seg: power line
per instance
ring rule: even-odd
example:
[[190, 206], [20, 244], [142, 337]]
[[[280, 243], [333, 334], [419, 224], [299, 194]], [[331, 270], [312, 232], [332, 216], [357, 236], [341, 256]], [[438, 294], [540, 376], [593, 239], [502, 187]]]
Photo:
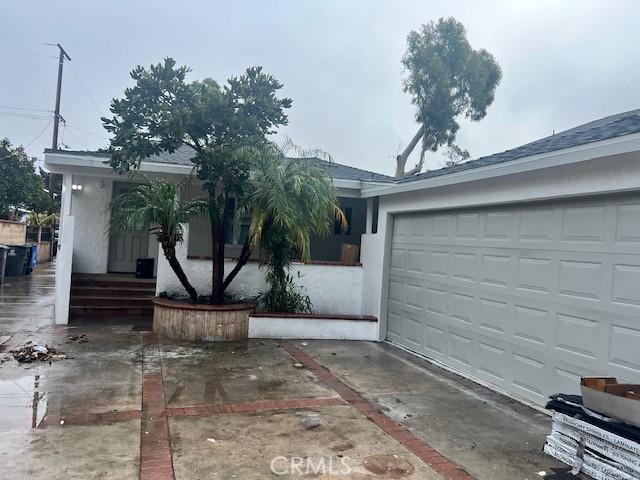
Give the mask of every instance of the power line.
[[0, 109], [18, 110], [23, 111], [32, 111], [37, 112], [54, 113], [50, 110], [40, 109], [21, 107], [9, 106], [4, 105], [0, 105]]
[[38, 115], [34, 114], [15, 112], [4, 112], [0, 111], [0, 116], [19, 118], [24, 118], [37, 120], [48, 119], [52, 117], [50, 116]]
[[28, 148], [40, 138], [48, 129], [53, 121], [53, 119], [51, 119], [48, 123], [29, 144], [23, 147], [26, 150]]
[[11, 54], [9, 55], [31, 56], [36, 57], [53, 59], [57, 59], [57, 57], [53, 56], [28, 52], [13, 51], [11, 50], [0, 49], [0, 53]]
[[88, 131], [71, 125], [65, 122], [66, 126], [71, 129], [90, 135], [101, 138], [107, 140], [109, 140], [109, 138], [103, 135]]
[[87, 96], [93, 105], [96, 110], [101, 116], [105, 115], [104, 111], [100, 108], [90, 93], [88, 89], [85, 85], [80, 78], [78, 74], [72, 66], [68, 63], [68, 67], [71, 71]]
[[70, 130], [68, 133], [86, 150], [90, 150], [89, 149], [81, 140], [79, 140], [77, 136], [73, 134], [74, 133]]

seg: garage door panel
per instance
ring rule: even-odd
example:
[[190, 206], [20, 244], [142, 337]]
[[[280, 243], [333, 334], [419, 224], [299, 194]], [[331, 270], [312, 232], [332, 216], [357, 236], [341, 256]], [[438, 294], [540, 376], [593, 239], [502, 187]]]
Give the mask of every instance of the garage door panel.
[[516, 289], [547, 294], [555, 290], [554, 269], [554, 265], [550, 256], [529, 254], [518, 257], [516, 262], [517, 266], [516, 271]]
[[434, 319], [427, 318], [425, 323], [424, 342], [425, 349], [429, 354], [429, 355], [438, 360], [442, 360], [446, 356], [449, 349], [448, 340], [448, 333], [442, 325], [441, 323]]
[[620, 368], [623, 376], [625, 374], [625, 370], [634, 375], [640, 375], [640, 326], [635, 328], [615, 324], [610, 326], [610, 340], [609, 355], [608, 362], [614, 367]]
[[553, 208], [547, 208], [543, 209], [526, 209], [520, 212], [519, 232], [517, 239], [517, 243], [522, 244], [531, 243], [535, 245], [544, 244], [550, 244], [554, 241], [556, 223], [554, 220], [555, 212]]
[[474, 253], [458, 252], [453, 252], [453, 263], [452, 278], [465, 282], [475, 282], [478, 271], [478, 255]]
[[640, 265], [632, 265], [621, 263], [612, 265], [613, 272], [612, 279], [612, 300], [613, 302], [626, 307], [636, 307], [640, 312]]
[[531, 205], [489, 208], [433, 214], [424, 213], [399, 216], [402, 234], [393, 234], [389, 290], [389, 339], [408, 348], [435, 358], [473, 377], [479, 378], [542, 405], [549, 394], [559, 391], [577, 393], [577, 379], [584, 374], [614, 375], [623, 380], [640, 382], [640, 285], [640, 194]]
[[407, 314], [403, 317], [405, 318], [403, 333], [404, 340], [410, 345], [417, 347], [424, 347], [424, 320], [419, 317], [418, 315]]
[[530, 347], [535, 348], [544, 349], [552, 344], [552, 331], [553, 324], [551, 314], [548, 310], [521, 305], [515, 305], [511, 326], [511, 333], [516, 341], [519, 340]]
[[485, 379], [495, 383], [499, 386], [503, 385], [505, 381], [505, 368], [508, 361], [508, 354], [506, 348], [481, 340], [478, 341], [478, 372], [482, 375], [491, 377]]
[[562, 259], [559, 261], [558, 278], [558, 293], [565, 296], [576, 297], [588, 300], [601, 300], [603, 295], [604, 288], [603, 275], [605, 268], [602, 262], [568, 260]]
[[623, 243], [640, 244], [640, 202], [634, 202], [632, 203], [625, 203], [618, 206], [617, 211], [617, 215], [616, 242]]
[[483, 254], [481, 258], [481, 283], [494, 286], [505, 287], [512, 285], [515, 277], [514, 272], [514, 263], [511, 255]]
[[479, 304], [478, 327], [484, 332], [489, 331], [494, 335], [504, 335], [512, 317], [512, 309], [508, 302], [486, 298], [479, 298]]
[[606, 224], [606, 205], [598, 205], [596, 206], [580, 206], [570, 207], [563, 209], [563, 215], [561, 231], [561, 242], [566, 243], [580, 242], [597, 243], [603, 243], [607, 240], [605, 238]]

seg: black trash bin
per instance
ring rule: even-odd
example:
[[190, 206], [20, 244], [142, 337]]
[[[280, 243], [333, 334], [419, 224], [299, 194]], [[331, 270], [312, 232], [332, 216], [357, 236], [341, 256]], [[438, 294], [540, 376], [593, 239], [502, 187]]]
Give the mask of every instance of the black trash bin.
[[9, 247], [2, 245], [0, 245], [0, 285], [4, 282], [5, 270], [6, 265], [7, 253], [9, 249]]
[[153, 278], [154, 264], [154, 258], [141, 258], [136, 260], [136, 278]]
[[32, 247], [28, 245], [8, 245], [9, 249], [7, 252], [7, 257], [5, 271], [5, 276], [20, 276], [26, 274], [27, 262], [29, 258], [29, 253]]

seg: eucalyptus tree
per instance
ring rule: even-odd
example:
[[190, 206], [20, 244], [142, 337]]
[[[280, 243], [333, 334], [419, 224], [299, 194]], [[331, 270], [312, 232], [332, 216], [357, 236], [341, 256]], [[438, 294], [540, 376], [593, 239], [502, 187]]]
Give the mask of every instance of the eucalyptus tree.
[[[396, 178], [419, 173], [423, 168], [425, 153], [445, 145], [451, 149], [456, 158], [467, 158], [469, 154], [453, 144], [459, 128], [458, 120], [460, 116], [476, 122], [485, 117], [489, 105], [493, 102], [496, 88], [501, 78], [501, 69], [492, 55], [484, 49], [474, 50], [467, 39], [464, 25], [451, 17], [422, 25], [418, 31], [411, 31], [407, 38], [407, 49], [402, 61], [406, 74], [404, 81], [404, 91], [410, 94], [412, 103], [416, 106], [415, 118], [420, 127], [403, 152], [396, 157]], [[412, 170], [405, 171], [407, 160], [416, 147], [421, 142], [419, 163]]]

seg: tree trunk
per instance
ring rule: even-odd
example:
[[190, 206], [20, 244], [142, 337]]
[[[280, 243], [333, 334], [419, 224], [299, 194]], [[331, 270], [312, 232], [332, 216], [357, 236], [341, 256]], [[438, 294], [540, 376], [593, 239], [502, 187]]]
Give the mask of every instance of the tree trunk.
[[406, 163], [408, 158], [415, 148], [417, 144], [424, 135], [424, 125], [421, 125], [419, 129], [403, 152], [396, 158], [397, 165], [395, 174], [395, 178], [399, 179], [407, 175], [419, 172], [422, 168], [423, 156], [422, 154], [420, 163], [416, 165], [416, 167], [409, 172], [405, 172]]
[[224, 213], [219, 217], [219, 221], [211, 216], [212, 258], [212, 291], [209, 303], [219, 305], [224, 303], [224, 249], [225, 245], [224, 224]]
[[226, 289], [233, 280], [237, 274], [241, 269], [248, 261], [252, 253], [248, 236], [243, 245], [241, 253], [238, 259], [236, 264], [231, 272], [227, 276], [224, 280], [224, 289]]
[[163, 252], [170, 266], [189, 295], [189, 296], [193, 302], [197, 302], [198, 298], [197, 292], [193, 286], [190, 283], [180, 264], [175, 255], [175, 246], [163, 243], [162, 244]]

